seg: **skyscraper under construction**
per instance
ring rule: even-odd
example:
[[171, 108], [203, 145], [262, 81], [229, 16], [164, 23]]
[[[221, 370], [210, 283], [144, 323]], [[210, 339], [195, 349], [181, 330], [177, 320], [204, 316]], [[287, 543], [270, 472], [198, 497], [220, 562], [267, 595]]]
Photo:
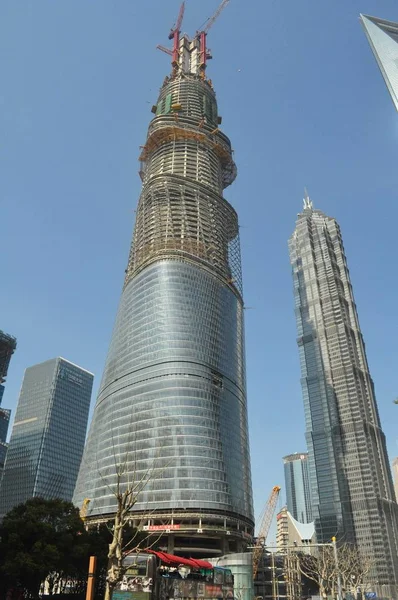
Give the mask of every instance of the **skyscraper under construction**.
[[336, 220], [315, 209], [307, 195], [304, 201], [304, 209], [298, 216], [295, 230], [289, 242], [294, 284], [295, 302], [305, 415], [312, 508], [318, 542], [329, 542], [334, 535], [341, 542], [356, 543], [361, 552], [369, 558], [371, 565], [369, 580], [381, 596], [396, 597], [398, 578], [398, 507], [395, 500], [384, 435], [380, 424], [373, 383], [369, 370], [340, 229]]
[[132, 510], [132, 523], [162, 536], [162, 547], [180, 554], [214, 556], [243, 549], [253, 533], [252, 497], [247, 419], [242, 288], [238, 221], [236, 211], [223, 197], [223, 190], [237, 177], [230, 141], [219, 128], [221, 120], [212, 83], [204, 74], [209, 53], [206, 47], [206, 29], [191, 39], [180, 34], [181, 17], [170, 36], [173, 40], [172, 73], [163, 82], [140, 160], [143, 183], [121, 300], [74, 497], [77, 506], [89, 498], [88, 523], [110, 518], [115, 514], [116, 501], [113, 493], [117, 466], [123, 465], [124, 478], [138, 481], [150, 471], [150, 477]]

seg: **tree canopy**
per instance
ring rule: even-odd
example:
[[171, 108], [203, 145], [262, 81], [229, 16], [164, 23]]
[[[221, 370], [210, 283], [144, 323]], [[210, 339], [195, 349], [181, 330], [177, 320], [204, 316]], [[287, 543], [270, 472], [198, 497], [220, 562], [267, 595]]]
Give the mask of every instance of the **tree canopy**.
[[83, 584], [86, 578], [89, 555], [94, 554], [105, 560], [107, 549], [107, 536], [96, 532], [86, 532], [78, 510], [72, 503], [60, 499], [46, 500], [39, 498], [31, 498], [27, 502], [12, 509], [4, 518], [0, 528], [0, 579], [3, 590], [12, 587], [23, 589], [28, 597], [37, 597], [41, 582], [48, 578], [51, 585], [59, 581], [72, 580]]

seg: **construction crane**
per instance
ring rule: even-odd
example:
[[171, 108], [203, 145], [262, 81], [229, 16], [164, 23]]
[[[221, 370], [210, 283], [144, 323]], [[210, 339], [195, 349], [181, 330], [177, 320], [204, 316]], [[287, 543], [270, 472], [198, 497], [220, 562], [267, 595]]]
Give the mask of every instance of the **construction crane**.
[[86, 517], [88, 509], [88, 506], [91, 501], [89, 498], [85, 498], [83, 501], [79, 514], [80, 518], [84, 521]]
[[274, 486], [266, 504], [263, 513], [257, 538], [256, 544], [253, 550], [253, 580], [256, 577], [261, 556], [269, 531], [279, 495], [280, 491], [280, 486]]
[[215, 12], [205, 23], [204, 27], [197, 33], [200, 43], [200, 66], [203, 76], [206, 68], [206, 61], [212, 58], [211, 53], [209, 53], [206, 47], [206, 37], [208, 32], [223, 10], [226, 7], [230, 0], [222, 0], [222, 1], [218, 8]]
[[170, 49], [162, 45], [159, 44], [155, 47], [158, 49], [171, 56], [173, 55], [173, 51]]
[[[215, 12], [205, 23], [202, 29], [198, 30], [195, 36], [196, 44], [198, 44], [199, 54], [199, 67], [200, 73], [203, 78], [205, 77], [206, 61], [211, 58], [211, 54], [206, 47], [206, 35], [230, 0], [223, 0]], [[184, 0], [181, 5], [175, 25], [171, 28], [168, 38], [173, 41], [173, 45], [171, 49], [161, 45], [157, 45], [157, 49], [159, 49], [167, 54], [172, 56], [172, 64], [175, 75], [177, 73], [179, 64], [180, 42], [181, 27], [182, 25], [185, 9], [185, 0]]]
[[215, 13], [207, 20], [203, 29], [202, 32], [207, 34], [209, 30], [212, 26], [223, 10], [226, 7], [230, 0], [222, 0], [222, 1]]
[[177, 20], [174, 26], [171, 30], [168, 38], [173, 40], [172, 57], [172, 65], [174, 69], [177, 69], [179, 60], [179, 44], [180, 32], [185, 10], [185, 0], [181, 4]]
[[175, 33], [179, 34], [180, 32], [185, 10], [185, 0], [181, 4], [180, 8], [176, 23], [175, 24], [171, 30], [169, 35], [169, 39], [174, 39]]
[[173, 57], [172, 58], [172, 65], [176, 71], [178, 66], [179, 50], [179, 43], [181, 28], [185, 10], [185, 0], [181, 4], [177, 19], [175, 25], [171, 28], [169, 36], [168, 36], [170, 40], [173, 40], [173, 48], [171, 49], [165, 47], [161, 45], [157, 45], [157, 49], [158, 49]]

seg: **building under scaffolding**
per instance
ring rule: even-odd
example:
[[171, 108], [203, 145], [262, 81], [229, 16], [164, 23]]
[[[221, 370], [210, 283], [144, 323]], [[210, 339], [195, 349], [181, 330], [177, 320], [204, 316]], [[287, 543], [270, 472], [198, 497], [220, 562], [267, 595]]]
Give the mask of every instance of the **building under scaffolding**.
[[318, 597], [319, 589], [316, 583], [307, 577], [303, 575], [300, 569], [301, 548], [296, 552], [286, 548], [281, 550], [271, 549], [264, 547], [260, 560], [257, 573], [254, 582], [254, 599], [259, 600], [302, 600], [306, 598]]
[[242, 288], [238, 218], [234, 209], [222, 195], [237, 175], [229, 138], [218, 129], [221, 121], [212, 84], [205, 75], [207, 53], [205, 32], [199, 33], [192, 40], [184, 35], [180, 40], [178, 28], [173, 32], [174, 45], [172, 74], [163, 83], [140, 157], [142, 186], [122, 297], [73, 501], [79, 506], [89, 497], [88, 524], [110, 519], [115, 514], [116, 504], [112, 489], [116, 482], [115, 464], [124, 465], [125, 477], [138, 480], [150, 473], [149, 481], [140, 493], [131, 513], [132, 524], [159, 538], [160, 547], [177, 554], [210, 557], [244, 550], [253, 533], [252, 495], [247, 421]]
[[6, 456], [7, 446], [6, 441], [11, 411], [10, 410], [1, 408], [2, 399], [4, 391], [4, 384], [12, 354], [13, 354], [16, 348], [16, 338], [7, 334], [0, 330], [0, 482]]

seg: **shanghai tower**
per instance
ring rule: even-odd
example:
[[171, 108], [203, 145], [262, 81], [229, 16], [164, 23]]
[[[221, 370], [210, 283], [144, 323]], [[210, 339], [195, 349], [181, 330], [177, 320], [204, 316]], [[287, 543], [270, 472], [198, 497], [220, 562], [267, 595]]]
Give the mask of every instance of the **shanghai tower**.
[[363, 556], [369, 557], [371, 568], [368, 579], [382, 596], [396, 597], [398, 577], [398, 506], [395, 499], [384, 434], [381, 428], [373, 382], [370, 374], [340, 229], [336, 220], [315, 209], [307, 195], [304, 201], [304, 209], [298, 216], [295, 229], [289, 243], [294, 285], [295, 304], [306, 426], [306, 435], [309, 457], [309, 474], [313, 514], [318, 542], [327, 543], [335, 535], [339, 543], [355, 543]]
[[140, 493], [131, 513], [133, 524], [161, 536], [160, 547], [177, 554], [212, 556], [244, 550], [253, 533], [252, 493], [247, 419], [242, 288], [238, 215], [223, 196], [223, 190], [235, 180], [236, 172], [230, 141], [220, 129], [221, 120], [212, 83], [206, 76], [206, 63], [210, 55], [206, 45], [206, 29], [191, 39], [179, 33], [184, 5], [172, 34], [172, 72], [163, 82], [140, 158], [142, 186], [120, 304], [74, 496], [74, 503], [79, 506], [89, 498], [87, 521], [93, 523], [112, 518], [117, 504], [112, 490], [116, 480], [115, 465], [126, 465], [126, 479], [139, 481], [149, 472], [149, 482]]

